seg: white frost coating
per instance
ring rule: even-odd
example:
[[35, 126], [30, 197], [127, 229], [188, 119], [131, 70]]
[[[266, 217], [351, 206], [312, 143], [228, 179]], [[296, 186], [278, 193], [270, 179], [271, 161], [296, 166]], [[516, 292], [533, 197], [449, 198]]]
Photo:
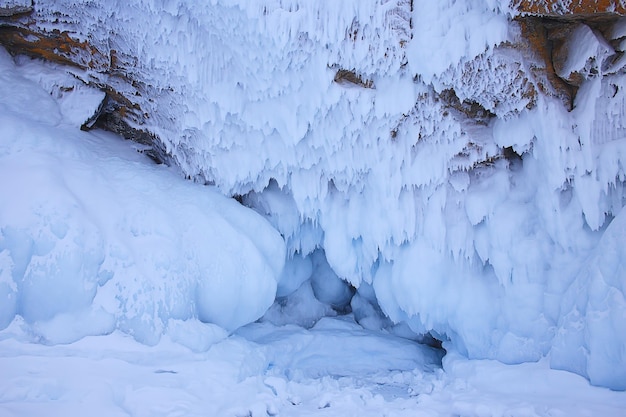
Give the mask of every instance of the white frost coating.
[[442, 1], [415, 1], [412, 15], [416, 36], [408, 47], [407, 56], [412, 71], [422, 77], [425, 82], [429, 83], [437, 76], [450, 67], [454, 67], [463, 60], [470, 60], [482, 53], [488, 48], [495, 46], [508, 39], [509, 24], [506, 17], [493, 2], [487, 2], [483, 0], [475, 0], [460, 2], [449, 0]]
[[95, 88], [87, 86], [76, 77], [67, 72], [59, 71], [58, 67], [53, 65], [43, 65], [39, 62], [30, 62], [30, 59], [26, 57], [18, 57], [17, 60], [20, 66], [21, 75], [28, 79], [36, 82], [40, 85], [54, 98], [65, 121], [78, 128], [87, 122], [96, 114], [105, 97], [105, 93]]
[[569, 53], [563, 65], [556, 69], [559, 76], [567, 80], [574, 72], [584, 73], [590, 59], [597, 60], [595, 67], [607, 57], [612, 55], [616, 52], [601, 35], [595, 32], [588, 25], [580, 24], [573, 30], [564, 47]]
[[[67, 343], [88, 335], [111, 333], [117, 327], [144, 343], [153, 344], [173, 325], [172, 337], [198, 351], [220, 337], [216, 331], [199, 332], [196, 341], [182, 335], [183, 328], [203, 327], [199, 324], [179, 324], [180, 320], [199, 320], [216, 324], [230, 331], [261, 316], [273, 302], [285, 255], [284, 243], [276, 231], [258, 215], [212, 189], [186, 182], [169, 170], [152, 164], [113, 135], [96, 136], [70, 128], [71, 122], [60, 117], [56, 102], [37, 85], [24, 78], [3, 49], [0, 53], [1, 82], [0, 165], [0, 295], [0, 326], [5, 327], [18, 314], [31, 326], [33, 333], [48, 343]], [[22, 96], [31, 98], [27, 105]]]
[[562, 315], [551, 356], [551, 363], [555, 368], [573, 371], [588, 377], [593, 384], [612, 387], [613, 389], [626, 390], [626, 318], [626, 262], [626, 248], [623, 243], [626, 232], [626, 211], [622, 210], [609, 226], [592, 252], [585, 265], [565, 294], [562, 305]]
[[[538, 359], [550, 352], [557, 329], [567, 311], [561, 311], [564, 291], [571, 286], [613, 216], [619, 216], [624, 204], [625, 107], [624, 70], [619, 60], [607, 72], [589, 73], [579, 89], [571, 112], [549, 93], [547, 81], [533, 78], [538, 64], [515, 46], [521, 39], [504, 1], [355, 1], [318, 2], [291, 0], [214, 1], [210, 4], [182, 1], [97, 2], [60, 0], [54, 6], [68, 13], [60, 23], [78, 31], [105, 53], [113, 49], [132, 59], [125, 72], [145, 83], [145, 111], [151, 115], [148, 127], [159, 135], [186, 175], [212, 182], [225, 194], [242, 194], [286, 237], [288, 254], [308, 254], [321, 245], [335, 274], [355, 286], [372, 283], [381, 308], [394, 320], [406, 320], [415, 331], [432, 330], [449, 341], [447, 347], [471, 356], [513, 362]], [[625, 349], [621, 337], [601, 331], [595, 340], [583, 340], [583, 348], [595, 351], [587, 369], [576, 368], [598, 382], [619, 389], [617, 369], [610, 375], [613, 358], [597, 347], [606, 344]], [[374, 88], [332, 82], [339, 68], [351, 71]], [[605, 47], [594, 58], [596, 68], [603, 69], [613, 58]], [[36, 4], [38, 16], [47, 16], [44, 2]], [[503, 146], [519, 154], [504, 158]], [[604, 43], [594, 32], [591, 46]], [[583, 61], [572, 55], [575, 68]], [[594, 49], [581, 50], [587, 59]], [[485, 114], [482, 121], [471, 112]]]
[[528, 112], [524, 112], [514, 119], [505, 121], [501, 119], [494, 120], [494, 140], [498, 146], [505, 147], [511, 147], [514, 151], [520, 155], [531, 149], [532, 143], [535, 138], [533, 128], [530, 122], [532, 118]]

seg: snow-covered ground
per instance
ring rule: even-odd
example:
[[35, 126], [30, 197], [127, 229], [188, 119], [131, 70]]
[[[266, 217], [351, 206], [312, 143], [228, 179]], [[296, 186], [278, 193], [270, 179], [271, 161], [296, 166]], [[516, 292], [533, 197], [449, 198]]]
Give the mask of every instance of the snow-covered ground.
[[[400, 336], [403, 329], [377, 324], [385, 319], [365, 298], [352, 304], [354, 313], [340, 316], [330, 305], [342, 302], [342, 285], [318, 251], [311, 264], [293, 259], [281, 277], [285, 248], [279, 236], [262, 217], [204, 186], [184, 181], [173, 169], [155, 165], [132, 144], [104, 132], [81, 132], [77, 128], [97, 106], [100, 92], [70, 87], [74, 80], [56, 67], [20, 58], [18, 66], [0, 49], [0, 325], [0, 416], [362, 416], [622, 416], [626, 409], [626, 393], [591, 386], [586, 379], [572, 373], [550, 369], [548, 357], [534, 363], [507, 365], [495, 361], [469, 360], [452, 351], [441, 360], [442, 351]], [[302, 282], [314, 270], [326, 278]], [[270, 308], [275, 293], [290, 295]], [[227, 332], [264, 315], [261, 321]], [[354, 321], [358, 314], [365, 328]], [[404, 336], [416, 336], [406, 329]]]
[[486, 360], [469, 360], [453, 355], [444, 357], [443, 369], [425, 364], [418, 346], [405, 340], [364, 331], [355, 324], [337, 319], [324, 319], [312, 330], [255, 324], [214, 345], [206, 352], [194, 352], [165, 338], [153, 348], [138, 343], [126, 335], [116, 332], [107, 336], [91, 336], [69, 345], [48, 346], [19, 340], [19, 322], [0, 334], [0, 415], [9, 417], [40, 416], [143, 416], [147, 417], [166, 416], [255, 416], [358, 416], [362, 417], [399, 416], [511, 416], [587, 416], [621, 417], [626, 409], [626, 394], [592, 386], [583, 378], [572, 373], [550, 369], [547, 361], [512, 365]]

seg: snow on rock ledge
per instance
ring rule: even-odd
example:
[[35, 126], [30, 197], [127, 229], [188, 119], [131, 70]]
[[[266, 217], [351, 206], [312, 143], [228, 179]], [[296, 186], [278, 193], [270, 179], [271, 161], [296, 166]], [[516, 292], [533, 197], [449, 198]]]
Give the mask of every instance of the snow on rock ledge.
[[512, 0], [511, 4], [520, 13], [557, 17], [562, 16], [578, 17], [602, 14], [617, 14], [626, 15], [626, 2], [623, 0], [596, 0], [592, 1], [578, 0]]

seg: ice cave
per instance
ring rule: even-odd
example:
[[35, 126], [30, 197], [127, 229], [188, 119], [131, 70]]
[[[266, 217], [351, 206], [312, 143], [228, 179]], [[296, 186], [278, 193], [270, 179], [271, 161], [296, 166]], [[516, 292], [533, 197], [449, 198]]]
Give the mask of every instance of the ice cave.
[[0, 0], [0, 416], [558, 416], [626, 416], [626, 151], [626, 1], [574, 0], [108, 0]]

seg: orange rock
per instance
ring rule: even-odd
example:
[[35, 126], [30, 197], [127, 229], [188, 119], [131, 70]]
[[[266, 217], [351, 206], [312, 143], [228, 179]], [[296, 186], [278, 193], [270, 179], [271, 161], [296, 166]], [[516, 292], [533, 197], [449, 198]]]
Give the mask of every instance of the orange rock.
[[603, 14], [626, 15], [626, 1], [620, 0], [573, 0], [569, 1], [557, 0], [512, 0], [511, 5], [522, 14], [528, 14], [540, 16], [557, 16], [578, 15], [582, 17], [592, 15]]

